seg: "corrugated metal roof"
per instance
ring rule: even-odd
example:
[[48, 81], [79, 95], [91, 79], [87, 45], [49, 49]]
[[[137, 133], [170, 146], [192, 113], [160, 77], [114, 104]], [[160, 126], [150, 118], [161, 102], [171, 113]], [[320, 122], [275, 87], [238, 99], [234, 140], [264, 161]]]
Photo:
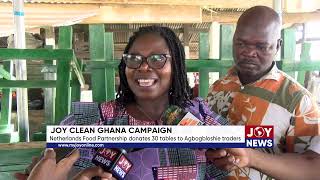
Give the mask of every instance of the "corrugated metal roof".
[[[66, 2], [62, 0], [60, 1], [53, 2], [47, 1], [45, 3], [40, 0], [39, 1], [35, 0], [24, 0], [24, 3], [37, 3], [41, 4], [39, 3], [44, 4], [76, 4], [78, 3], [69, 2], [71, 1]], [[1, 2], [6, 3], [11, 3], [14, 1], [10, 0], [0, 0], [0, 4]]]
[[212, 11], [215, 12], [243, 12], [247, 9], [243, 8], [208, 8]]

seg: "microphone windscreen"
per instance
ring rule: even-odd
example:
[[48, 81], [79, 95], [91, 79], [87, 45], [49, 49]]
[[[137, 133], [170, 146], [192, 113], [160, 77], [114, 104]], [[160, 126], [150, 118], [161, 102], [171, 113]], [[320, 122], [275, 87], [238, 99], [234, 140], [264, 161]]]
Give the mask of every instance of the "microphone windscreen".
[[110, 148], [112, 149], [105, 148], [102, 148], [98, 149], [92, 160], [92, 163], [96, 165], [101, 167], [104, 171], [112, 173], [112, 175], [118, 179], [124, 179], [128, 172], [129, 172], [133, 165], [131, 161], [125, 156], [126, 152], [124, 149], [118, 149]]
[[177, 106], [169, 106], [169, 107], [165, 112], [163, 118], [164, 116], [163, 124], [166, 125], [177, 125], [180, 121], [187, 113], [188, 112], [186, 112], [181, 108]]

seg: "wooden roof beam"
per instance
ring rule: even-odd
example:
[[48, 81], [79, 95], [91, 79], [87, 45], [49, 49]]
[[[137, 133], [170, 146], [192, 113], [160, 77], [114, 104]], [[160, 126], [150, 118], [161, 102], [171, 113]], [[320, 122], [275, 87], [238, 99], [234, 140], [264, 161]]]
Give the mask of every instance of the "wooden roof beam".
[[88, 18], [81, 22], [82, 24], [105, 23], [202, 23], [202, 11], [200, 7], [196, 6], [179, 6], [157, 5], [132, 5], [128, 6], [122, 5], [109, 5], [107, 6], [100, 6], [100, 10], [98, 15], [93, 17]]
[[284, 11], [287, 12], [312, 12], [317, 10], [320, 9], [320, 1], [318, 0], [284, 0], [283, 5], [284, 3]]
[[[305, 13], [283, 13], [283, 24], [287, 24], [302, 23], [313, 21], [319, 21], [320, 17], [320, 12], [307, 12]], [[242, 12], [236, 12], [232, 13], [228, 12], [220, 12], [218, 13], [214, 13], [210, 14], [206, 13], [203, 13], [203, 22], [217, 22], [231, 24], [236, 23]]]
[[88, 4], [112, 4], [133, 5], [176, 5], [197, 6], [208, 6], [216, 8], [249, 8], [253, 6], [259, 5], [263, 5], [267, 6], [272, 7], [272, 4], [273, 0], [31, 0], [31, 2], [50, 3], [67, 3]]
[[[73, 20], [72, 15], [78, 17], [77, 13], [86, 13], [93, 12], [98, 14], [92, 18], [87, 18], [80, 23], [86, 24], [97, 23], [174, 23], [192, 23], [211, 22], [216, 21], [222, 23], [236, 23], [242, 12], [227, 12], [207, 13], [203, 12], [199, 6], [179, 6], [157, 5], [129, 5], [131, 6], [121, 4], [117, 5], [102, 5], [102, 6], [95, 4], [34, 4], [26, 3], [25, 8], [26, 26], [40, 26], [49, 25], [56, 22], [60, 24], [60, 17], [64, 16], [64, 21]], [[292, 23], [302, 23], [310, 21], [319, 20], [320, 18], [320, 12], [311, 12], [307, 13], [284, 13], [283, 19], [285, 24]], [[7, 17], [8, 13], [12, 11], [12, 3], [0, 3], [0, 15], [4, 15], [10, 20], [12, 25], [12, 18]], [[2, 17], [0, 25], [6, 24], [4, 19]], [[57, 16], [53, 15], [53, 17], [48, 15], [49, 13], [56, 14], [60, 14]], [[46, 20], [50, 18], [55, 20]], [[37, 21], [42, 23], [36, 23]]]

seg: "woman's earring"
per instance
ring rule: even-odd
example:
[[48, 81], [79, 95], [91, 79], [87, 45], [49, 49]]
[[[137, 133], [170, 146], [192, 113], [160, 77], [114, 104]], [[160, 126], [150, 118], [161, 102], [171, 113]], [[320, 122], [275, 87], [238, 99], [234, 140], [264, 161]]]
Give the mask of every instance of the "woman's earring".
[[170, 88], [169, 93], [170, 96], [172, 96], [173, 92], [172, 88]]

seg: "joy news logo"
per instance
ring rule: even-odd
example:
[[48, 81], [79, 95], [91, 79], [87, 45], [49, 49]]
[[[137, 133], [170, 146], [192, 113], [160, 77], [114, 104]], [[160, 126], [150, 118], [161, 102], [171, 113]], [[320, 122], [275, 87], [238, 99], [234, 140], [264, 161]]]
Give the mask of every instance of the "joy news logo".
[[273, 145], [274, 131], [273, 126], [245, 126], [245, 137], [246, 147], [253, 148], [269, 148], [273, 147]]

